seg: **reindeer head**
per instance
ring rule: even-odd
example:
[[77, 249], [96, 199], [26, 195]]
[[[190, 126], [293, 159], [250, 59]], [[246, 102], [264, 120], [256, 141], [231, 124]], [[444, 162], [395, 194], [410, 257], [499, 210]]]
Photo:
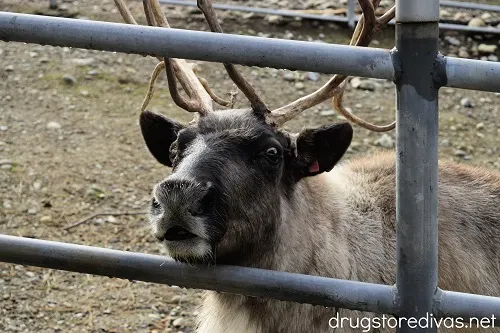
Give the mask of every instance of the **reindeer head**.
[[[148, 149], [158, 162], [172, 168], [171, 175], [154, 186], [150, 210], [150, 218], [156, 238], [165, 244], [172, 258], [186, 262], [213, 262], [237, 264], [243, 262], [245, 257], [256, 250], [257, 244], [271, 243], [281, 216], [282, 205], [293, 196], [297, 183], [306, 178], [330, 171], [341, 158], [349, 146], [352, 138], [352, 127], [347, 123], [328, 125], [304, 130], [297, 134], [287, 133], [278, 127], [297, 114], [336, 95], [336, 108], [346, 111], [340, 103], [346, 77], [336, 76], [316, 92], [277, 110], [270, 111], [252, 87], [230, 63], [224, 65], [229, 75], [251, 103], [251, 109], [212, 111], [212, 101], [225, 105], [230, 104], [214, 94], [203, 80], [198, 79], [186, 62], [176, 59], [164, 59], [161, 65], [157, 66], [151, 82], [152, 87], [159, 68], [166, 68], [170, 92], [177, 105], [188, 111], [198, 113], [200, 117], [186, 126], [159, 114], [143, 110], [151, 97], [151, 92], [146, 98], [140, 118], [141, 131]], [[390, 19], [385, 16], [378, 20], [374, 19], [374, 6], [368, 1], [360, 1], [365, 15], [370, 14], [372, 19], [361, 20], [353, 39], [357, 45], [369, 44], [373, 28]], [[144, 0], [144, 7], [149, 24], [169, 27], [166, 19], [161, 12], [157, 0]], [[198, 4], [213, 32], [222, 32], [209, 0], [199, 0]], [[115, 0], [127, 22], [135, 22], [121, 0]], [[189, 99], [179, 95], [176, 85], [176, 79], [180, 81]]]
[[281, 202], [291, 195], [297, 182], [304, 178], [331, 170], [348, 148], [352, 137], [352, 127], [347, 123], [326, 126], [302, 131], [297, 136], [293, 136], [268, 124], [263, 116], [252, 110], [229, 110], [212, 113], [200, 118], [196, 124], [185, 126], [155, 113], [145, 112], [141, 115], [141, 129], [149, 150], [160, 163], [173, 168], [171, 175], [154, 187], [150, 215], [157, 239], [165, 243], [171, 255], [176, 259], [189, 261], [210, 260], [216, 252], [218, 262], [233, 263], [247, 254], [255, 243], [272, 236], [279, 217]]

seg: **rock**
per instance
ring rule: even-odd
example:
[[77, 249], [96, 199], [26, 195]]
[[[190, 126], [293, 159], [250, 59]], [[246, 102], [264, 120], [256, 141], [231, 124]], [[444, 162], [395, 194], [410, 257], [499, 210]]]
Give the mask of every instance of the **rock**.
[[14, 69], [13, 65], [8, 65], [5, 67], [5, 71], [8, 72], [13, 72], [14, 70]]
[[450, 45], [456, 46], [460, 46], [461, 44], [460, 40], [454, 37], [450, 36], [446, 36], [445, 39]]
[[172, 297], [171, 301], [174, 302], [182, 302], [186, 300], [187, 298], [186, 296], [182, 295], [176, 295]]
[[37, 213], [37, 209], [35, 208], [30, 208], [27, 210], [27, 214], [30, 215], [35, 215]]
[[8, 126], [4, 125], [0, 125], [0, 131], [3, 131], [1, 132], [6, 131], [8, 130]]
[[302, 82], [299, 82], [295, 83], [295, 88], [299, 90], [303, 90], [305, 87], [305, 86]]
[[283, 22], [283, 17], [279, 15], [270, 15], [266, 17], [266, 21], [271, 24], [279, 24]]
[[485, 21], [491, 19], [492, 17], [491, 13], [485, 12], [487, 13], [484, 13], [481, 15], [481, 19]]
[[465, 49], [460, 49], [458, 55], [461, 58], [470, 58], [470, 56], [467, 50]]
[[472, 102], [467, 98], [462, 98], [460, 102], [460, 104], [464, 107], [469, 108], [473, 107]]
[[358, 88], [361, 83], [361, 79], [357, 77], [355, 77], [351, 79], [350, 82], [351, 87], [355, 88], [356, 89]]
[[33, 188], [34, 190], [38, 190], [40, 189], [42, 185], [41, 181], [35, 181], [33, 184]]
[[40, 218], [40, 222], [43, 223], [48, 223], [52, 222], [52, 217], [47, 215], [48, 216], [43, 216]]
[[0, 161], [0, 169], [7, 170], [7, 169], [11, 169], [13, 164], [13, 162], [11, 160], [3, 159], [1, 160]]
[[450, 145], [450, 140], [448, 139], [442, 139], [440, 143], [441, 146], [445, 146], [446, 147]]
[[487, 59], [488, 59], [488, 61], [498, 62], [496, 61], [498, 61], [498, 57], [497, 56], [492, 54], [493, 55], [489, 55]]
[[484, 129], [484, 125], [485, 126], [483, 122], [479, 122], [481, 123], [476, 124], [476, 128], [477, 130], [481, 130]]
[[48, 63], [49, 61], [50, 60], [46, 57], [43, 57], [39, 59], [39, 63], [43, 64], [44, 63]]
[[468, 13], [460, 12], [459, 12], [454, 15], [452, 20], [454, 21], [463, 22], [469, 22], [471, 18], [471, 17]]
[[181, 327], [186, 325], [186, 320], [183, 318], [181, 317], [176, 319], [172, 322], [172, 325], [175, 327]]
[[467, 152], [464, 151], [459, 149], [455, 149], [457, 150], [454, 150], [454, 155], [458, 157], [463, 157], [467, 156]]
[[95, 59], [93, 58], [74, 58], [70, 60], [72, 63], [78, 66], [88, 66], [95, 62]]
[[69, 85], [72, 85], [76, 83], [77, 81], [75, 77], [67, 74], [66, 73], [63, 77], [64, 82]]
[[295, 80], [295, 76], [294, 73], [290, 72], [286, 72], [285, 74], [284, 72], [283, 79], [286, 81], [293, 81]]
[[90, 70], [87, 74], [92, 76], [96, 76], [99, 75], [99, 71], [95, 70]]
[[380, 85], [374, 81], [370, 79], [361, 79], [357, 77], [356, 77], [352, 79], [351, 79], [350, 83], [353, 88], [362, 90], [373, 91]]
[[374, 91], [379, 85], [376, 83], [370, 80], [363, 80], [359, 86], [358, 89], [370, 91]]
[[480, 44], [478, 47], [478, 51], [481, 53], [495, 53], [498, 47], [497, 45], [491, 44], [492, 45], [484, 44]]
[[473, 27], [485, 27], [486, 25], [486, 24], [483, 19], [479, 18], [480, 17], [476, 17], [474, 18], [473, 18], [469, 21], [468, 26]]
[[116, 223], [117, 221], [117, 219], [113, 216], [108, 216], [106, 220], [107, 222], [112, 223]]
[[391, 136], [390, 136], [387, 134], [383, 134], [381, 137], [374, 141], [375, 145], [380, 146], [384, 148], [393, 148], [394, 146], [394, 141]]
[[86, 194], [88, 196], [98, 198], [100, 199], [105, 197], [106, 196], [103, 189], [99, 188], [96, 184], [92, 185], [87, 189]]
[[60, 123], [54, 121], [50, 121], [52, 122], [49, 122], [46, 126], [47, 129], [52, 130], [60, 129], [62, 127]]
[[322, 110], [324, 111], [320, 111], [319, 114], [321, 116], [332, 116], [336, 114], [336, 111], [332, 110]]
[[442, 9], [440, 9], [440, 16], [443, 17], [447, 17], [451, 16], [451, 14], [448, 10]]
[[85, 97], [89, 96], [89, 92], [87, 90], [83, 90], [79, 92], [81, 93], [80, 94]]
[[320, 74], [315, 72], [309, 72], [307, 73], [307, 77], [310, 81], [314, 81], [315, 82], [319, 80], [320, 78]]
[[4, 200], [3, 203], [3, 207], [6, 209], [11, 209], [12, 207], [12, 205], [10, 201], [6, 200]]

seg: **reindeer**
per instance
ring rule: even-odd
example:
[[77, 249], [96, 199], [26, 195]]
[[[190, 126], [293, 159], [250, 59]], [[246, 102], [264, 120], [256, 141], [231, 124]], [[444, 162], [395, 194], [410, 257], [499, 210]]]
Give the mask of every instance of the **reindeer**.
[[[234, 95], [229, 102], [217, 96], [183, 59], [160, 59], [161, 63], [155, 69], [140, 117], [140, 126], [146, 146], [158, 162], [173, 169], [171, 175], [154, 186], [149, 216], [155, 237], [166, 247], [171, 257], [180, 262], [203, 264], [227, 264], [385, 284], [395, 284], [395, 155], [387, 152], [340, 162], [352, 140], [353, 129], [349, 123], [330, 124], [291, 134], [279, 127], [304, 110], [333, 97], [335, 108], [355, 123], [376, 131], [386, 131], [394, 128], [394, 123], [384, 126], [372, 125], [347, 112], [341, 101], [347, 77], [336, 75], [318, 91], [271, 112], [254, 89], [231, 64], [224, 64], [229, 76], [250, 101], [251, 109], [213, 111], [212, 102], [231, 107]], [[500, 174], [483, 169], [442, 162], [439, 169], [439, 286], [444, 289], [495, 296], [500, 296], [499, 268], [500, 236]], [[207, 291], [199, 320], [198, 333], [331, 332], [328, 321], [337, 313], [343, 317], [358, 318], [375, 316], [367, 313], [212, 292]], [[152, 95], [155, 80], [165, 67], [172, 98], [178, 106], [199, 115], [187, 125], [145, 109]], [[374, 31], [394, 17], [394, 7], [377, 20], [374, 13], [379, 1], [359, 0], [364, 15], [355, 30], [351, 45], [368, 46]], [[144, 8], [149, 25], [169, 27], [157, 0], [143, 0]], [[212, 31], [222, 32], [210, 0], [197, 0]], [[121, 0], [115, 0], [126, 23], [136, 22]], [[180, 81], [187, 97], [179, 94], [175, 80]], [[337, 331], [361, 331], [345, 327]]]

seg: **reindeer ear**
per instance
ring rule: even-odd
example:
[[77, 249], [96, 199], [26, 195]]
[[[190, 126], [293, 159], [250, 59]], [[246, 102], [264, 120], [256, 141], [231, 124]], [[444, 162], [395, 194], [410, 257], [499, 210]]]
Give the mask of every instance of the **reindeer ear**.
[[140, 116], [140, 123], [141, 131], [147, 147], [155, 159], [160, 163], [167, 166], [172, 167], [172, 163], [169, 156], [169, 149], [171, 145], [177, 138], [179, 131], [185, 127], [183, 125], [160, 114], [149, 111], [145, 111]]
[[298, 135], [296, 143], [297, 155], [294, 160], [293, 167], [296, 180], [306, 177], [315, 175], [332, 170], [347, 150], [351, 142], [353, 134], [353, 129], [349, 123], [340, 123], [342, 124], [328, 125], [313, 129], [307, 129], [303, 131]]

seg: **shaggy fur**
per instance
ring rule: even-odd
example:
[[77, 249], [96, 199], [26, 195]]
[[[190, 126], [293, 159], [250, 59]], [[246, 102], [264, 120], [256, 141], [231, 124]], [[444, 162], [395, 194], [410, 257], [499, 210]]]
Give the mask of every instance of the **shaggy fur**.
[[[318, 144], [310, 137], [298, 144], [296, 153], [292, 137], [266, 128], [260, 121], [243, 112], [230, 118], [223, 114], [201, 119], [195, 134], [190, 134], [197, 155], [196, 162], [177, 152], [172, 178], [179, 169], [186, 178], [209, 177], [223, 197], [227, 207], [219, 214], [224, 236], [212, 244], [213, 252], [208, 256], [220, 263], [391, 285], [395, 283], [396, 262], [395, 157], [394, 153], [382, 153], [337, 164], [331, 171], [311, 176], [304, 175], [304, 169]], [[443, 289], [494, 296], [500, 296], [500, 173], [477, 168], [442, 162], [439, 169], [439, 287]], [[361, 328], [331, 329], [328, 324], [336, 310], [315, 306], [235, 295], [207, 292], [200, 317], [198, 333], [243, 333], [362, 332]], [[274, 136], [282, 147], [284, 159], [279, 169], [273, 169], [268, 165], [252, 163], [246, 154], [261, 143], [245, 146], [245, 137], [257, 137], [264, 132]], [[339, 316], [357, 318], [375, 316], [368, 313], [339, 309]], [[338, 133], [337, 143], [349, 133], [340, 128], [319, 129], [317, 133]], [[157, 144], [149, 142], [148, 147], [160, 147], [154, 154], [158, 160], [165, 160], [162, 151], [168, 142]], [[151, 221], [158, 226], [171, 224], [160, 214]], [[157, 197], [161, 204], [176, 208], [187, 203], [176, 203]], [[209, 232], [210, 220], [200, 218], [200, 222]], [[195, 151], [187, 141], [185, 152]], [[145, 119], [143, 131], [152, 128]], [[179, 128], [174, 124], [166, 124], [163, 128]], [[176, 253], [176, 259], [182, 260], [183, 254]], [[320, 167], [326, 163], [319, 155]], [[394, 331], [389, 328], [372, 331]]]
[[[282, 201], [283, 213], [273, 251], [266, 254], [266, 268], [270, 269], [385, 284], [394, 284], [396, 267], [395, 234], [395, 159], [394, 153], [381, 153], [375, 156], [356, 159], [337, 166], [330, 172], [301, 180], [291, 202]], [[439, 200], [439, 285], [442, 289], [500, 297], [500, 173], [444, 162], [440, 164]], [[254, 333], [275, 332], [334, 332], [327, 324], [329, 319], [334, 316], [334, 310], [288, 302], [258, 299], [208, 292], [204, 303], [199, 332], [250, 332]], [[339, 316], [372, 317], [372, 314], [340, 309]], [[498, 328], [477, 330], [498, 332]], [[255, 262], [253, 266], [262, 267], [261, 262]], [[346, 328], [335, 332], [351, 331]], [[360, 327], [352, 332], [361, 332]], [[462, 329], [458, 331], [477, 331]]]

